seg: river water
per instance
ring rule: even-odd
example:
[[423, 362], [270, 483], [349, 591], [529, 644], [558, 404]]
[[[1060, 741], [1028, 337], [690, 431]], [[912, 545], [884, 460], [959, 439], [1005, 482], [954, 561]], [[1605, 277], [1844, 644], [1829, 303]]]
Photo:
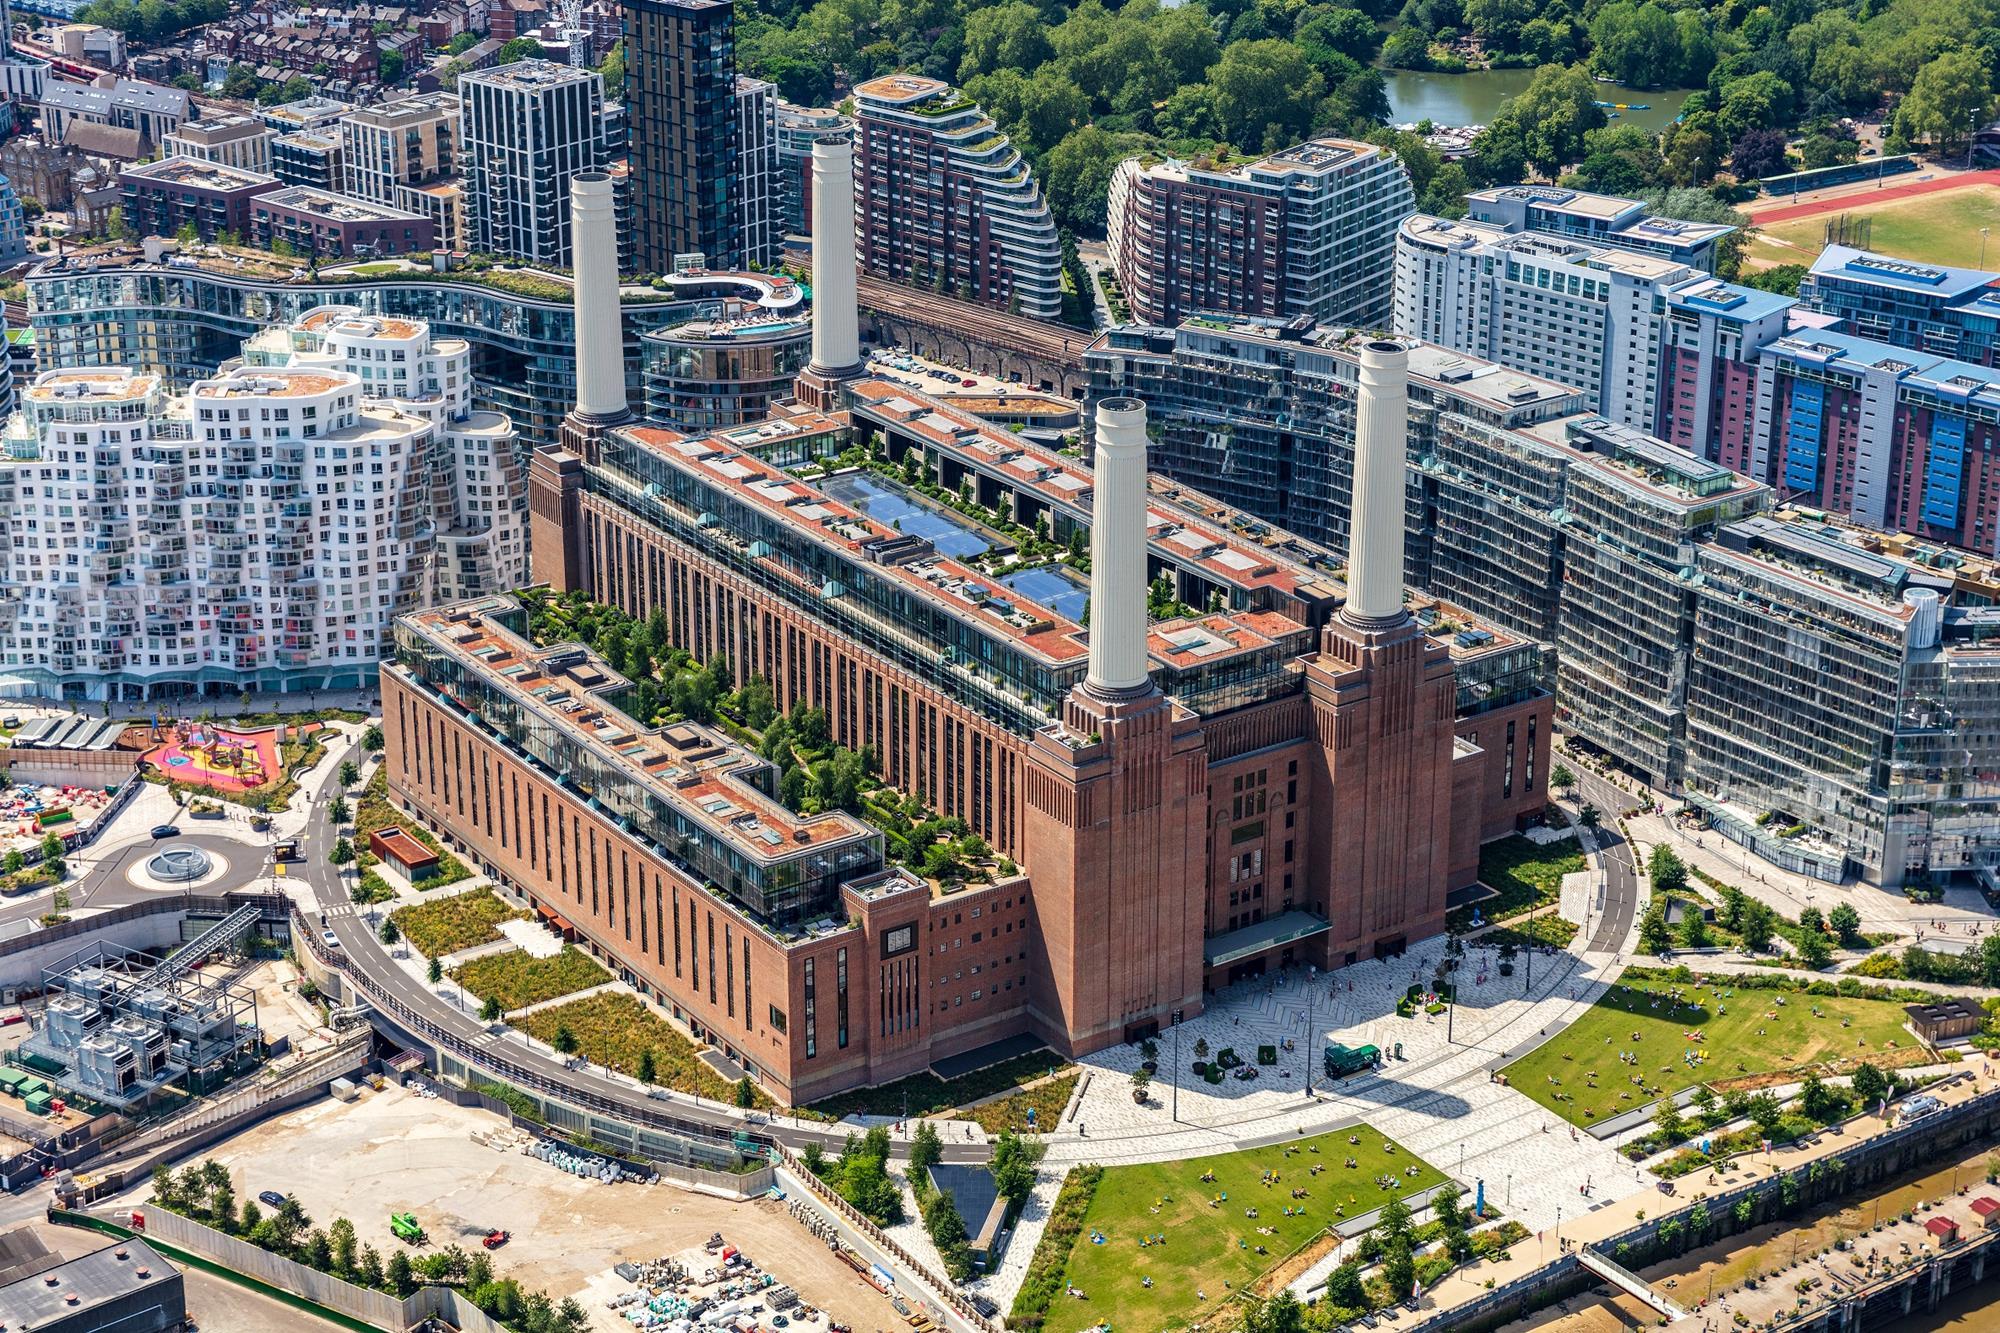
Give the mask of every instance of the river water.
[[[1527, 88], [1533, 76], [1532, 69], [1473, 70], [1460, 74], [1384, 70], [1387, 95], [1392, 109], [1391, 124], [1414, 123], [1428, 118], [1440, 125], [1490, 124], [1503, 103]], [[1632, 123], [1657, 133], [1673, 121], [1691, 90], [1636, 91], [1600, 83], [1598, 96], [1602, 101], [1649, 105], [1649, 111], [1622, 111], [1617, 123]]]

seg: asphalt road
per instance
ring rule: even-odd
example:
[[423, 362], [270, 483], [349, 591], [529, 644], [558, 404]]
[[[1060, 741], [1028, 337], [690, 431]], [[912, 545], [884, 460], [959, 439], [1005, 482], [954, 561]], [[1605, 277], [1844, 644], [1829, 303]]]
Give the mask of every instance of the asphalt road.
[[[528, 1071], [556, 1096], [566, 1092], [618, 1108], [622, 1118], [676, 1132], [688, 1131], [662, 1122], [670, 1118], [705, 1128], [713, 1136], [724, 1137], [746, 1130], [802, 1150], [809, 1141], [837, 1151], [847, 1132], [773, 1120], [748, 1123], [724, 1108], [683, 1097], [657, 1099], [622, 1081], [611, 1079], [590, 1068], [572, 1069], [505, 1030], [496, 1032], [404, 970], [390, 957], [368, 922], [349, 901], [345, 884], [331, 870], [328, 858], [337, 835], [323, 801], [312, 808], [301, 845], [302, 862], [292, 866], [289, 877], [310, 887], [315, 908], [348, 957], [368, 978], [367, 984], [475, 1049], [487, 1050]], [[979, 1163], [990, 1158], [990, 1148], [982, 1144], [945, 1145], [946, 1162]], [[368, 757], [358, 742], [329, 761], [335, 766], [348, 759], [360, 764]]]
[[1600, 847], [1600, 859], [1606, 873], [1603, 908], [1596, 918], [1587, 949], [1597, 952], [1618, 950], [1639, 910], [1640, 892], [1632, 848], [1615, 827], [1615, 816], [1629, 805], [1633, 797], [1586, 770], [1578, 771], [1581, 799], [1597, 807], [1604, 820], [1594, 834]]
[[[172, 891], [134, 885], [128, 877], [133, 870], [159, 849], [170, 846], [194, 846], [213, 853], [228, 864], [223, 875], [195, 887], [194, 892], [218, 895], [253, 884], [267, 873], [269, 849], [211, 834], [197, 834], [134, 844], [118, 850], [83, 874], [73, 876], [65, 885], [71, 896], [71, 909], [117, 907]], [[44, 890], [0, 904], [0, 924], [40, 917], [49, 911], [52, 890]]]

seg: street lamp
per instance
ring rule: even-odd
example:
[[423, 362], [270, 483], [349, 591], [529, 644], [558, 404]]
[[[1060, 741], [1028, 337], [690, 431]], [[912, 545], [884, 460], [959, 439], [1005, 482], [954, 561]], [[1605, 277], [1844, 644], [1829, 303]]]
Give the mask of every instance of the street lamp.
[[1171, 1117], [1174, 1122], [1178, 1123], [1178, 1108], [1179, 1028], [1177, 1023], [1172, 1027], [1173, 1041], [1172, 1072], [1171, 1076], [1172, 1096], [1172, 1106]]
[[1316, 977], [1309, 977], [1306, 993], [1306, 1008], [1307, 1026], [1304, 1049], [1302, 1053], [1304, 1068], [1304, 1094], [1308, 1100], [1312, 1097], [1312, 1062], [1313, 1047], [1318, 1044], [1312, 1020], [1312, 1010], [1314, 994], [1316, 987]]

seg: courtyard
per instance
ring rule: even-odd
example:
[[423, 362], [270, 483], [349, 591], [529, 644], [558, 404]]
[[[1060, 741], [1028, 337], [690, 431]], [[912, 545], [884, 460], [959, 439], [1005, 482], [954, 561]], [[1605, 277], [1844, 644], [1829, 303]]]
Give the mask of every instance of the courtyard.
[[1904, 1027], [1903, 1007], [1894, 1001], [1744, 988], [1727, 975], [1689, 985], [1627, 973], [1567, 1028], [1502, 1071], [1516, 1090], [1579, 1127], [1625, 1113], [1702, 1082], [1719, 1089], [1754, 1086], [1775, 1076], [1864, 1059], [1891, 1066], [1921, 1048]]

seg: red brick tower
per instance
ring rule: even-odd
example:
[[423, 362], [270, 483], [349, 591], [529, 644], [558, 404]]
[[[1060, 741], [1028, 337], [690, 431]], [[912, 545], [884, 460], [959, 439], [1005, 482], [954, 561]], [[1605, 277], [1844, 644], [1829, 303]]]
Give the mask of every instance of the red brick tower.
[[1361, 357], [1348, 602], [1323, 632], [1320, 651], [1307, 660], [1308, 725], [1316, 746], [1315, 789], [1320, 795], [1308, 835], [1307, 874], [1313, 897], [1325, 902], [1333, 930], [1325, 937], [1329, 966], [1400, 951], [1407, 944], [1443, 931], [1450, 854], [1456, 680], [1447, 650], [1425, 635], [1403, 607], [1404, 487], [1407, 440], [1407, 352], [1386, 339], [1365, 344]]
[[1198, 719], [1162, 694], [1148, 676], [1146, 602], [1145, 406], [1133, 399], [1110, 399], [1099, 405], [1093, 509], [1090, 662], [1087, 678], [1065, 701], [1062, 731], [1038, 733], [1031, 745], [1025, 807], [1036, 917], [1043, 946], [1031, 984], [1033, 1020], [1044, 1037], [1073, 1056], [1135, 1038], [1201, 1011], [1207, 803], [1205, 742]]

